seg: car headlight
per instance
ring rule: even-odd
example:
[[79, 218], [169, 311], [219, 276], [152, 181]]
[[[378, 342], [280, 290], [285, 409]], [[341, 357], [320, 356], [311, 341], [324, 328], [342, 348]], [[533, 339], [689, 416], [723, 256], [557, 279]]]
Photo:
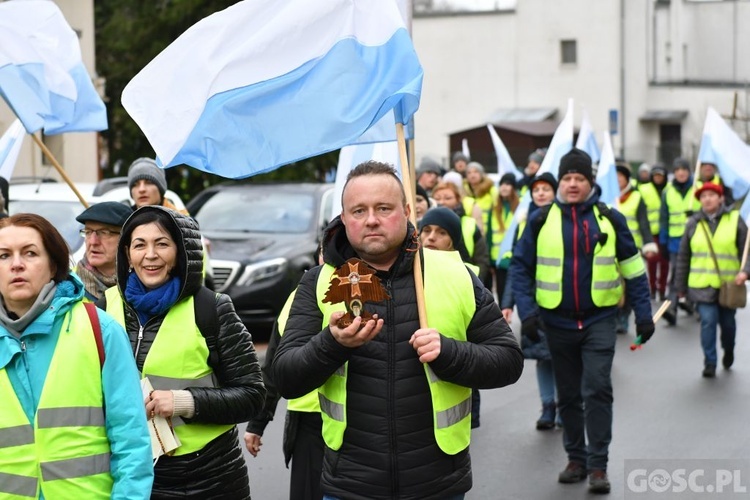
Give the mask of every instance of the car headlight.
[[276, 258], [247, 265], [244, 271], [237, 282], [237, 286], [249, 286], [254, 283], [260, 281], [277, 276], [285, 272], [287, 267], [287, 260], [284, 258]]

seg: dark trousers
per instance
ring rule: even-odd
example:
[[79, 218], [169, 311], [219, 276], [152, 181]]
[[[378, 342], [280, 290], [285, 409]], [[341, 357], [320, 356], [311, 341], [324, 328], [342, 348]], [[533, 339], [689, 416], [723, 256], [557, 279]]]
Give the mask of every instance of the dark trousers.
[[304, 412], [299, 412], [299, 421], [293, 449], [291, 464], [290, 493], [290, 500], [319, 500], [323, 498], [320, 483], [324, 450], [324, 441], [322, 437], [322, 421], [321, 414], [317, 412], [310, 413]]
[[498, 302], [502, 300], [503, 295], [507, 280], [508, 273], [508, 269], [503, 269], [496, 267], [495, 270], [495, 279], [496, 293], [498, 298]]
[[546, 324], [546, 333], [552, 359], [558, 394], [558, 408], [563, 424], [563, 442], [569, 460], [584, 464], [589, 469], [607, 469], [608, 448], [611, 441], [613, 393], [611, 379], [611, 371], [616, 342], [615, 317], [611, 316], [595, 323], [582, 330], [560, 330]]

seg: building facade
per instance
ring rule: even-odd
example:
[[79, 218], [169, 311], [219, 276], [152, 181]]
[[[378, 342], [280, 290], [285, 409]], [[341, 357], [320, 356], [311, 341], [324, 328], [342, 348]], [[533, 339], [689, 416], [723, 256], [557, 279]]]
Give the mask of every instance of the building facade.
[[547, 0], [505, 1], [471, 11], [461, 7], [472, 0], [416, 0], [412, 29], [415, 46], [425, 71], [422, 99], [416, 118], [416, 157], [428, 156], [448, 162], [450, 133], [472, 129], [511, 115], [520, 122], [544, 109], [557, 109], [556, 119], [560, 121], [571, 96], [575, 101], [575, 124], [579, 126], [583, 109], [587, 111], [601, 144], [601, 132], [612, 129], [616, 132], [612, 137], [616, 152], [631, 162], [669, 162], [678, 155], [696, 159], [707, 109], [711, 105], [724, 115], [747, 142], [749, 135], [750, 32], [741, 28], [750, 24], [750, 0], [565, 0], [553, 3]]
[[[98, 180], [99, 166], [99, 135], [95, 133], [70, 133], [51, 136], [44, 136], [41, 132], [37, 132], [73, 181], [90, 182]], [[81, 47], [82, 59], [98, 90], [103, 96], [102, 80], [96, 78], [95, 55], [94, 4], [93, 0], [55, 0], [71, 26], [78, 35]], [[26, 137], [13, 174], [14, 178], [30, 176], [60, 178], [56, 171], [42, 154], [40, 149], [30, 137]], [[15, 119], [15, 116], [4, 100], [0, 99], [0, 135], [6, 130]]]

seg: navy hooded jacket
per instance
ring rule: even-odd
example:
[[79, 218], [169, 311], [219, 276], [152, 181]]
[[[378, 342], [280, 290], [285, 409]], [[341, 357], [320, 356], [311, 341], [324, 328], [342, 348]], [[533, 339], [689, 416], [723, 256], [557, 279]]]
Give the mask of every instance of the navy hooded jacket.
[[[556, 199], [554, 203], [561, 209], [562, 217], [564, 253], [563, 264], [562, 303], [554, 310], [539, 308], [536, 302], [536, 275], [537, 237], [547, 210], [538, 210], [530, 217], [522, 235], [515, 247], [510, 269], [512, 289], [521, 321], [538, 314], [547, 326], [562, 329], [581, 329], [616, 313], [616, 306], [596, 308], [591, 297], [592, 268], [595, 248], [599, 243], [602, 235], [593, 208], [599, 199], [599, 191], [596, 187], [594, 192], [586, 201], [576, 204], [568, 204]], [[628, 300], [634, 310], [637, 324], [651, 322], [651, 311], [649, 287], [646, 273], [635, 278], [626, 280], [625, 288]], [[616, 259], [623, 261], [639, 253], [623, 215], [612, 208], [610, 220], [616, 233]]]

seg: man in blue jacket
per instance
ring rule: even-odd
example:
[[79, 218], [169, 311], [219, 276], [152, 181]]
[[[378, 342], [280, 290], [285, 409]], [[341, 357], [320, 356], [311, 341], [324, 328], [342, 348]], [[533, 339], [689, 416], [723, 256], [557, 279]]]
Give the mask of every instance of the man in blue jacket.
[[606, 472], [609, 444], [611, 440], [613, 391], [610, 376], [616, 341], [616, 309], [625, 289], [636, 316], [636, 332], [644, 343], [654, 334], [648, 282], [643, 262], [623, 215], [599, 202], [599, 191], [594, 188], [591, 159], [584, 151], [574, 148], [561, 159], [559, 170], [559, 187], [556, 200], [548, 209], [540, 209], [532, 216], [515, 248], [510, 270], [512, 286], [522, 324], [522, 334], [534, 341], [540, 328], [546, 333], [554, 368], [564, 432], [564, 445], [570, 462], [557, 478], [562, 483], [573, 483], [585, 480], [588, 474], [590, 491], [597, 493], [609, 493], [610, 485]]

